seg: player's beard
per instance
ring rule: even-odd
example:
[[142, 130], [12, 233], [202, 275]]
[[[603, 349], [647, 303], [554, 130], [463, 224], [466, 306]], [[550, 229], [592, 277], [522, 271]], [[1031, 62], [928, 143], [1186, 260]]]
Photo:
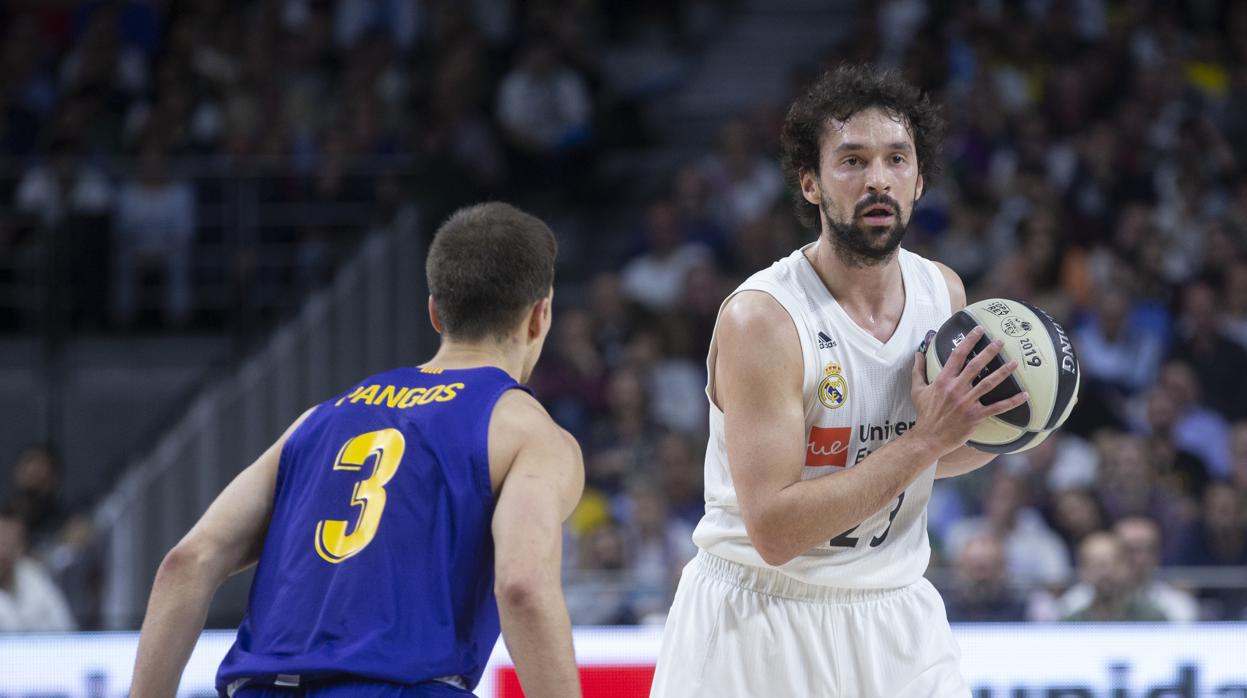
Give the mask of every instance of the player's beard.
[[[823, 195], [820, 207], [829, 225], [827, 235], [839, 259], [846, 265], [852, 267], [862, 267], [879, 266], [891, 260], [905, 235], [908, 220], [904, 219], [898, 202], [885, 194], [872, 194], [858, 203], [850, 220], [838, 221], [830, 211], [829, 197]], [[891, 227], [881, 231], [878, 226], [867, 226], [860, 215], [867, 209], [881, 204], [887, 206], [893, 210], [894, 221]]]

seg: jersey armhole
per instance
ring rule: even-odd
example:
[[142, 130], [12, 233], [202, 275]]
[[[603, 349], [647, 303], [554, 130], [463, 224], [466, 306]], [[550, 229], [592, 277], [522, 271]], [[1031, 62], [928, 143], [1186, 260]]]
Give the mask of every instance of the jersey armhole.
[[808, 374], [807, 359], [805, 355], [804, 339], [800, 324], [784, 302], [778, 289], [766, 287], [759, 283], [759, 285], [735, 290], [723, 301], [717, 314], [707, 359], [707, 381], [705, 392], [711, 407], [722, 412], [722, 407], [718, 405], [714, 391], [715, 381], [715, 366], [718, 351], [717, 340], [718, 323], [723, 310], [731, 299], [743, 292], [758, 292], [768, 295], [781, 307], [793, 326], [798, 338], [798, 347], [802, 360], [801, 377], [803, 400], [806, 393], [806, 378]]
[[481, 494], [488, 501], [493, 503], [495, 496], [492, 487], [491, 465], [489, 455], [489, 436], [492, 423], [493, 412], [502, 396], [511, 390], [520, 390], [535, 398], [531, 389], [524, 384], [512, 381], [502, 386], [490, 396], [481, 412], [481, 417], [476, 428], [476, 435], [474, 439], [475, 453], [480, 455], [474, 474]]
[[953, 312], [951, 298], [951, 292], [947, 281], [937, 264], [933, 261], [922, 257], [918, 257], [927, 269], [929, 275], [933, 277], [936, 287], [942, 291], [942, 294], [938, 297], [943, 299], [942, 314], [947, 317], [952, 315]]
[[314, 407], [300, 423], [290, 433], [282, 444], [279, 454], [277, 471], [275, 480], [274, 497], [275, 501], [278, 492], [282, 490], [288, 469], [289, 451], [296, 439], [300, 437], [310, 422], [319, 416], [323, 403]]

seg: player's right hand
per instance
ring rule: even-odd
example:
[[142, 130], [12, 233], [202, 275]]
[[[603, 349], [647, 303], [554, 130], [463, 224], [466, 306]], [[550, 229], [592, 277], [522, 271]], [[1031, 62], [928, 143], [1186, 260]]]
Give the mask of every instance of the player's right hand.
[[982, 351], [967, 361], [971, 350], [983, 335], [984, 329], [976, 326], [953, 351], [933, 382], [926, 381], [926, 357], [920, 352], [916, 354], [912, 375], [911, 396], [917, 411], [916, 423], [911, 431], [919, 433], [933, 445], [942, 456], [964, 445], [978, 424], [988, 417], [1004, 413], [1026, 402], [1028, 394], [1023, 392], [987, 405], [980, 403], [981, 398], [1002, 382], [1017, 369], [1017, 361], [1007, 362], [986, 375], [976, 384], [974, 379], [1001, 350], [1003, 343], [999, 340], [993, 341]]

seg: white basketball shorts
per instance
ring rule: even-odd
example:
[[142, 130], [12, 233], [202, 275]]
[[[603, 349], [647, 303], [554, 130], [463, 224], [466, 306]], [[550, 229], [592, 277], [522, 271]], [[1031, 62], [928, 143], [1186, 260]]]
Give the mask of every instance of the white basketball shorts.
[[751, 567], [728, 561], [702, 550], [685, 568], [666, 624], [650, 698], [798, 698], [966, 698], [971, 694], [959, 671], [960, 650], [952, 636], [941, 597], [925, 578], [903, 588], [876, 590], [838, 589], [800, 582], [772, 568]]

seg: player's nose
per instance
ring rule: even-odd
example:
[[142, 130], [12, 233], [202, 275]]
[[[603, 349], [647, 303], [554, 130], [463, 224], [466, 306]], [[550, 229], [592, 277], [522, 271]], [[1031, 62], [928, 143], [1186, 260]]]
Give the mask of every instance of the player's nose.
[[866, 176], [866, 187], [869, 193], [889, 193], [891, 188], [891, 181], [887, 169], [881, 159], [873, 159], [867, 167]]

